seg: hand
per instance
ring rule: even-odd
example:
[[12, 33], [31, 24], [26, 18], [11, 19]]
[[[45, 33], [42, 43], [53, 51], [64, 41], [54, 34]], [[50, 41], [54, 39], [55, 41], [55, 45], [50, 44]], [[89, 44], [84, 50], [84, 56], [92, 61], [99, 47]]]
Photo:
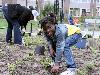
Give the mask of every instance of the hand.
[[51, 72], [59, 72], [60, 67], [58, 66], [60, 65], [54, 65], [51, 70]]
[[55, 52], [52, 48], [50, 51], [50, 55], [54, 57], [55, 56]]

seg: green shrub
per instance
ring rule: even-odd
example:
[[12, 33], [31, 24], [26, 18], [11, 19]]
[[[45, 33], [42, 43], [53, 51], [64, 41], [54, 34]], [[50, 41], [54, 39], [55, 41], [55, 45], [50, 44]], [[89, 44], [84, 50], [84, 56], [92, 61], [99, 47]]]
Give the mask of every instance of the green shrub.
[[44, 6], [44, 10], [41, 10], [41, 11], [44, 17], [45, 16], [49, 14], [49, 13], [54, 11], [54, 6], [49, 3], [48, 4]]

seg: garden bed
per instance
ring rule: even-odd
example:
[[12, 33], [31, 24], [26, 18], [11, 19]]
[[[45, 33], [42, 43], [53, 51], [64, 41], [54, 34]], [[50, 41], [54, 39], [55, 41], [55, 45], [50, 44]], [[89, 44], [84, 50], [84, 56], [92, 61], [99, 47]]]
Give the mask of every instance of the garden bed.
[[[6, 44], [5, 42], [5, 38], [3, 37], [6, 37], [2, 35], [1, 37], [0, 35], [0, 75], [54, 75], [50, 73], [51, 72], [46, 69], [48, 68], [46, 68], [51, 61], [50, 57], [47, 55], [49, 55], [47, 49], [48, 48], [46, 48], [45, 55], [39, 56], [34, 54], [34, 52], [36, 45], [41, 45], [46, 47], [47, 46], [45, 39], [41, 36], [37, 36], [33, 37], [25, 36], [26, 42], [25, 46], [11, 45]], [[100, 75], [100, 50], [99, 52], [100, 48], [100, 39], [94, 39], [90, 38], [92, 39], [87, 39], [88, 41], [88, 47], [85, 49], [78, 49], [74, 47], [73, 48], [73, 52], [77, 66], [77, 75]], [[63, 71], [67, 68], [63, 65], [65, 65], [66, 64], [62, 65], [64, 69], [61, 70]]]

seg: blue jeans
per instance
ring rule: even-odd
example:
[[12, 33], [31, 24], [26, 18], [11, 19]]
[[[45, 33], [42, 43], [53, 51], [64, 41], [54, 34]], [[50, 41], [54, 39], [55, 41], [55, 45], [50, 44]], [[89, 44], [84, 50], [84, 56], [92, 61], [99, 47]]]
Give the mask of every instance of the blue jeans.
[[14, 30], [14, 44], [22, 44], [22, 36], [20, 28], [20, 25], [17, 19], [11, 19], [9, 15], [8, 14], [8, 10], [7, 6], [3, 6], [3, 8], [2, 8], [6, 21], [7, 19], [8, 25], [6, 37], [6, 42], [9, 43], [11, 42], [12, 38], [12, 30]]
[[73, 55], [72, 54], [71, 48], [70, 47], [77, 43], [78, 39], [79, 40], [80, 37], [81, 39], [81, 34], [74, 34], [66, 38], [64, 50], [64, 56], [66, 60], [67, 66], [69, 68], [76, 68], [76, 66]]

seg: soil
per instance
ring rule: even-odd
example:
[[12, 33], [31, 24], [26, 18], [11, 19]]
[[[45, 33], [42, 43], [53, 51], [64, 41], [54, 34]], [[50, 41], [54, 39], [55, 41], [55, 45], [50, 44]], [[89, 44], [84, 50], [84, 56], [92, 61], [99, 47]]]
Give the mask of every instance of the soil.
[[[34, 49], [33, 49], [34, 47], [30, 48], [32, 47], [25, 46], [13, 45], [9, 45], [5, 43], [5, 40], [4, 36], [0, 36], [0, 75], [54, 75], [50, 73], [51, 72], [47, 70], [43, 64], [41, 64], [40, 60], [44, 58], [48, 58], [48, 53], [49, 52], [45, 51], [45, 55], [44, 56], [34, 55]], [[94, 40], [93, 42], [93, 39], [89, 39], [88, 42], [87, 48], [85, 49], [81, 49], [73, 48], [73, 52], [77, 66], [77, 74], [75, 75], [100, 75], [100, 40]], [[84, 69], [85, 69], [89, 71], [84, 74], [83, 72], [83, 74], [79, 73], [79, 72]], [[62, 71], [64, 71], [66, 68], [67, 67], [63, 67]], [[92, 47], [95, 47], [95, 51], [94, 51]], [[93, 67], [87, 65], [92, 64], [92, 66]], [[86, 67], [88, 66], [88, 69]], [[58, 75], [57, 73], [56, 75]]]

